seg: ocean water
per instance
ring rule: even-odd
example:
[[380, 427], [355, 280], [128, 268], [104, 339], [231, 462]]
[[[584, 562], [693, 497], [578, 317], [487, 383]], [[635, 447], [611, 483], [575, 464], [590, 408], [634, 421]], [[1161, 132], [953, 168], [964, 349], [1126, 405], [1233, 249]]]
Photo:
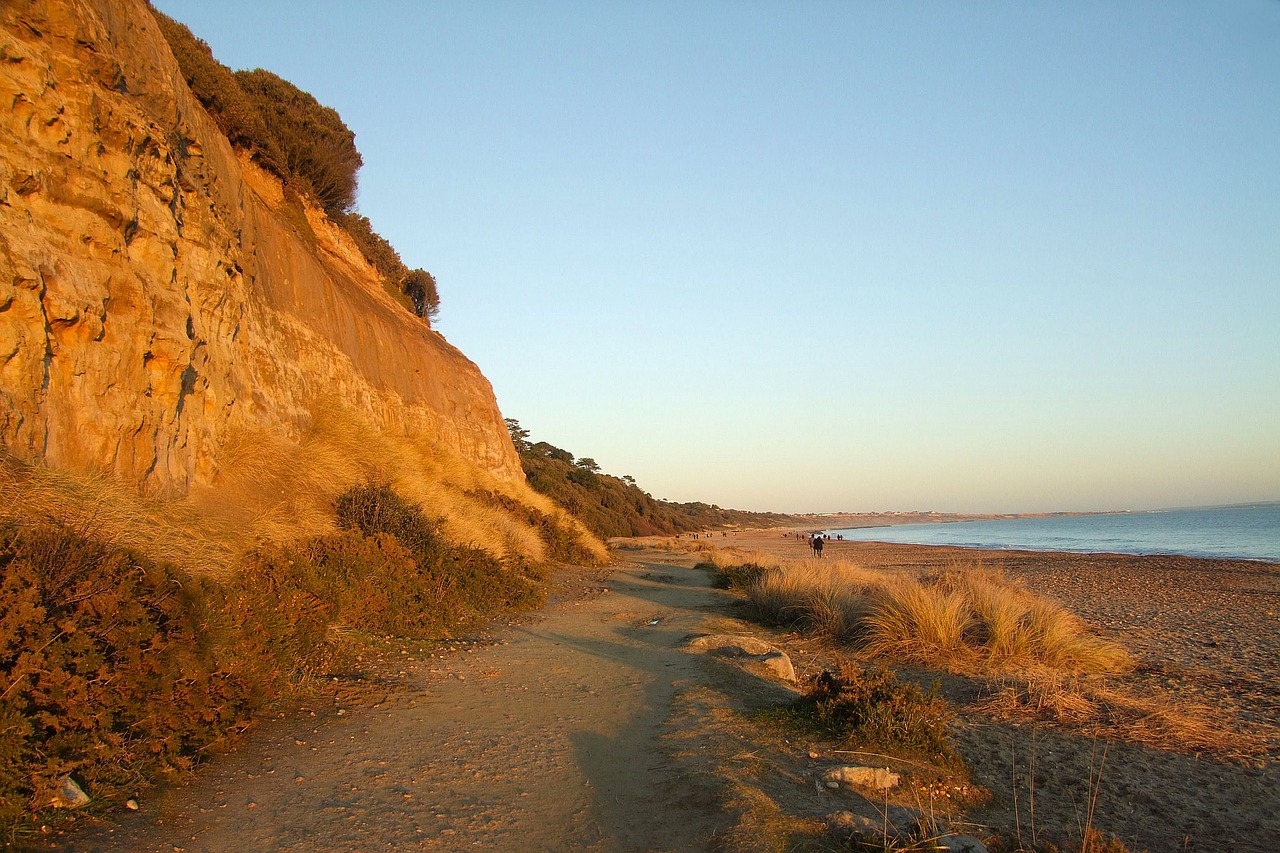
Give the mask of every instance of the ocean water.
[[1255, 505], [1066, 517], [1012, 519], [831, 530], [826, 532], [851, 540], [960, 546], [988, 549], [1012, 549], [1095, 553], [1160, 554], [1257, 560], [1280, 563], [1280, 502]]

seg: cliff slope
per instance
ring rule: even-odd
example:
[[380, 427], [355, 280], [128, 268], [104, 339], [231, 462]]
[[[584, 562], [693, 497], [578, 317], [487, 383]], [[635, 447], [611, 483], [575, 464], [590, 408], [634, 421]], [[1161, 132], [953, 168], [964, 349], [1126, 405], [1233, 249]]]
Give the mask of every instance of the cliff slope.
[[297, 442], [320, 411], [338, 402], [391, 436], [447, 448], [503, 483], [522, 484], [523, 475], [490, 386], [475, 365], [421, 321], [395, 303], [349, 237], [319, 211], [286, 194], [277, 180], [240, 158], [188, 89], [145, 0], [29, 0], [0, 4], [0, 203], [0, 440], [15, 457], [64, 469], [110, 473], [160, 495], [182, 495], [216, 480], [226, 449], [236, 436], [268, 434]]

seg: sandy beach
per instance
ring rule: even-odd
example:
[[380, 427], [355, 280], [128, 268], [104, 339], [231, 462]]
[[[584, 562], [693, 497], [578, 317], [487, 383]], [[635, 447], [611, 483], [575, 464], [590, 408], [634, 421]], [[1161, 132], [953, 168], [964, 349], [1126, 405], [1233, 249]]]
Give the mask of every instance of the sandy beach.
[[[1030, 590], [1060, 602], [1085, 619], [1094, 630], [1125, 645], [1139, 663], [1135, 672], [1115, 679], [1117, 688], [1207, 717], [1221, 727], [1253, 738], [1262, 748], [1247, 757], [1125, 744], [1112, 744], [1099, 792], [1098, 811], [1133, 849], [1168, 850], [1196, 849], [1273, 850], [1280, 841], [1280, 696], [1280, 566], [1249, 561], [1197, 559], [1174, 556], [1142, 556], [982, 550], [952, 547], [833, 541], [826, 548], [827, 558], [846, 558], [864, 566], [929, 572], [978, 563], [1021, 579]], [[1053, 771], [1036, 770], [1041, 792], [1040, 810], [1046, 821], [1072, 822], [1079, 811], [1079, 793], [1056, 805], [1050, 802], [1054, 778], [1086, 780], [1094, 741], [1051, 727], [962, 721], [960, 739], [976, 778], [994, 792], [1011, 790], [1014, 756], [1020, 763], [1038, 751], [1042, 761], [1052, 754]], [[798, 556], [809, 554], [806, 542], [780, 530], [715, 535], [707, 544]], [[982, 818], [995, 826], [1010, 818], [1011, 804], [999, 798]]]

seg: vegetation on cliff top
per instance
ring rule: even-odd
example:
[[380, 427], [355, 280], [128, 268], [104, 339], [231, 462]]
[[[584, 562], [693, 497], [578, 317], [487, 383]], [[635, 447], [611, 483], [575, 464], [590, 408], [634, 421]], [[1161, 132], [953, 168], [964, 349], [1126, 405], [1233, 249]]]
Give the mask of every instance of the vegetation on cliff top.
[[767, 526], [785, 523], [791, 519], [785, 515], [734, 510], [700, 502], [679, 503], [656, 499], [640, 488], [631, 476], [616, 477], [601, 472], [598, 464], [590, 457], [576, 458], [569, 452], [545, 442], [530, 442], [528, 432], [514, 419], [508, 418], [507, 424], [529, 485], [554, 500], [600, 537], [666, 535], [741, 526]]
[[355, 136], [336, 111], [319, 103], [312, 95], [264, 69], [232, 71], [214, 58], [208, 44], [194, 36], [188, 27], [151, 8], [191, 90], [233, 145], [248, 152], [256, 162], [280, 178], [290, 189], [315, 199], [328, 215], [351, 235], [362, 253], [414, 313], [430, 322], [440, 310], [437, 283], [427, 270], [407, 268], [394, 248], [374, 231], [368, 219], [354, 212], [362, 157], [356, 147]]

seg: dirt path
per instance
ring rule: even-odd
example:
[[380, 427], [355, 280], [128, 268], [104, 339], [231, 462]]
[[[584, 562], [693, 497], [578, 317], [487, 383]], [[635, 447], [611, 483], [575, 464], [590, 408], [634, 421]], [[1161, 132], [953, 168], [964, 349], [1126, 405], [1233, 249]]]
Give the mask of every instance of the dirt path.
[[[961, 711], [954, 734], [974, 781], [992, 794], [991, 802], [965, 814], [949, 814], [934, 779], [915, 764], [894, 764], [905, 784], [879, 800], [814, 784], [826, 769], [850, 761], [843, 748], [760, 724], [752, 714], [792, 696], [775, 682], [725, 659], [690, 654], [682, 649], [689, 634], [752, 633], [787, 651], [803, 684], [831, 662], [833, 651], [819, 640], [746, 623], [730, 594], [715, 590], [689, 554], [633, 549], [611, 575], [567, 572], [558, 577], [563, 601], [481, 637], [455, 641], [451, 650], [388, 649], [359, 686], [332, 685], [340, 705], [318, 701], [313, 711], [265, 724], [233, 753], [211, 762], [192, 786], [149, 798], [118, 826], [80, 835], [63, 849], [78, 851], [360, 851], [427, 848], [441, 850], [778, 850], [833, 839], [843, 813], [865, 818], [901, 812], [906, 824], [926, 813], [977, 833], [1019, 825], [1017, 793], [1035, 779], [1036, 819], [1042, 834], [1068, 832], [1081, 823], [1080, 803], [1096, 804], [1095, 824], [1140, 849], [1273, 851], [1280, 827], [1280, 768], [1273, 751], [1245, 763], [1207, 754], [1112, 742], [1101, 783], [1093, 775], [1099, 742], [1063, 727], [1003, 723]], [[1224, 720], [1260, 724], [1274, 706], [1274, 657], [1230, 652], [1239, 673], [1226, 687], [1245, 686], [1223, 701], [1201, 671], [1213, 663], [1183, 656], [1275, 647], [1264, 621], [1246, 618], [1214, 629], [1214, 646], [1195, 642], [1232, 577], [1206, 564], [1170, 568], [1168, 592], [1147, 606], [1141, 598], [1162, 575], [1146, 562], [1125, 574], [1126, 560], [1108, 558], [1093, 566], [1078, 555], [1036, 555], [1014, 565], [1011, 555], [994, 555], [1005, 569], [1063, 597], [1106, 632], [1129, 640], [1148, 670], [1129, 677], [1153, 689], [1152, 678], [1177, 679], [1168, 697], [1213, 702]], [[873, 567], [946, 567], [954, 558], [944, 549], [868, 545], [851, 550]], [[1274, 578], [1253, 574], [1241, 589], [1268, 614], [1274, 607]], [[980, 686], [953, 678], [958, 708], [977, 698]], [[770, 532], [757, 537], [760, 546], [790, 547]], [[1147, 615], [1147, 621], [1125, 622], [1131, 609]]]
[[76, 839], [67, 850], [194, 851], [451, 849], [558, 850], [702, 850], [724, 818], [707, 798], [692, 796], [679, 767], [664, 751], [658, 737], [679, 686], [701, 676], [704, 658], [681, 651], [682, 641], [728, 601], [688, 559], [682, 564], [625, 562], [595, 593], [551, 607], [535, 618], [497, 630], [483, 640], [456, 644], [466, 651], [410, 663], [382, 701], [298, 721], [266, 725], [234, 753], [210, 764], [191, 787], [169, 791], [118, 826]]

